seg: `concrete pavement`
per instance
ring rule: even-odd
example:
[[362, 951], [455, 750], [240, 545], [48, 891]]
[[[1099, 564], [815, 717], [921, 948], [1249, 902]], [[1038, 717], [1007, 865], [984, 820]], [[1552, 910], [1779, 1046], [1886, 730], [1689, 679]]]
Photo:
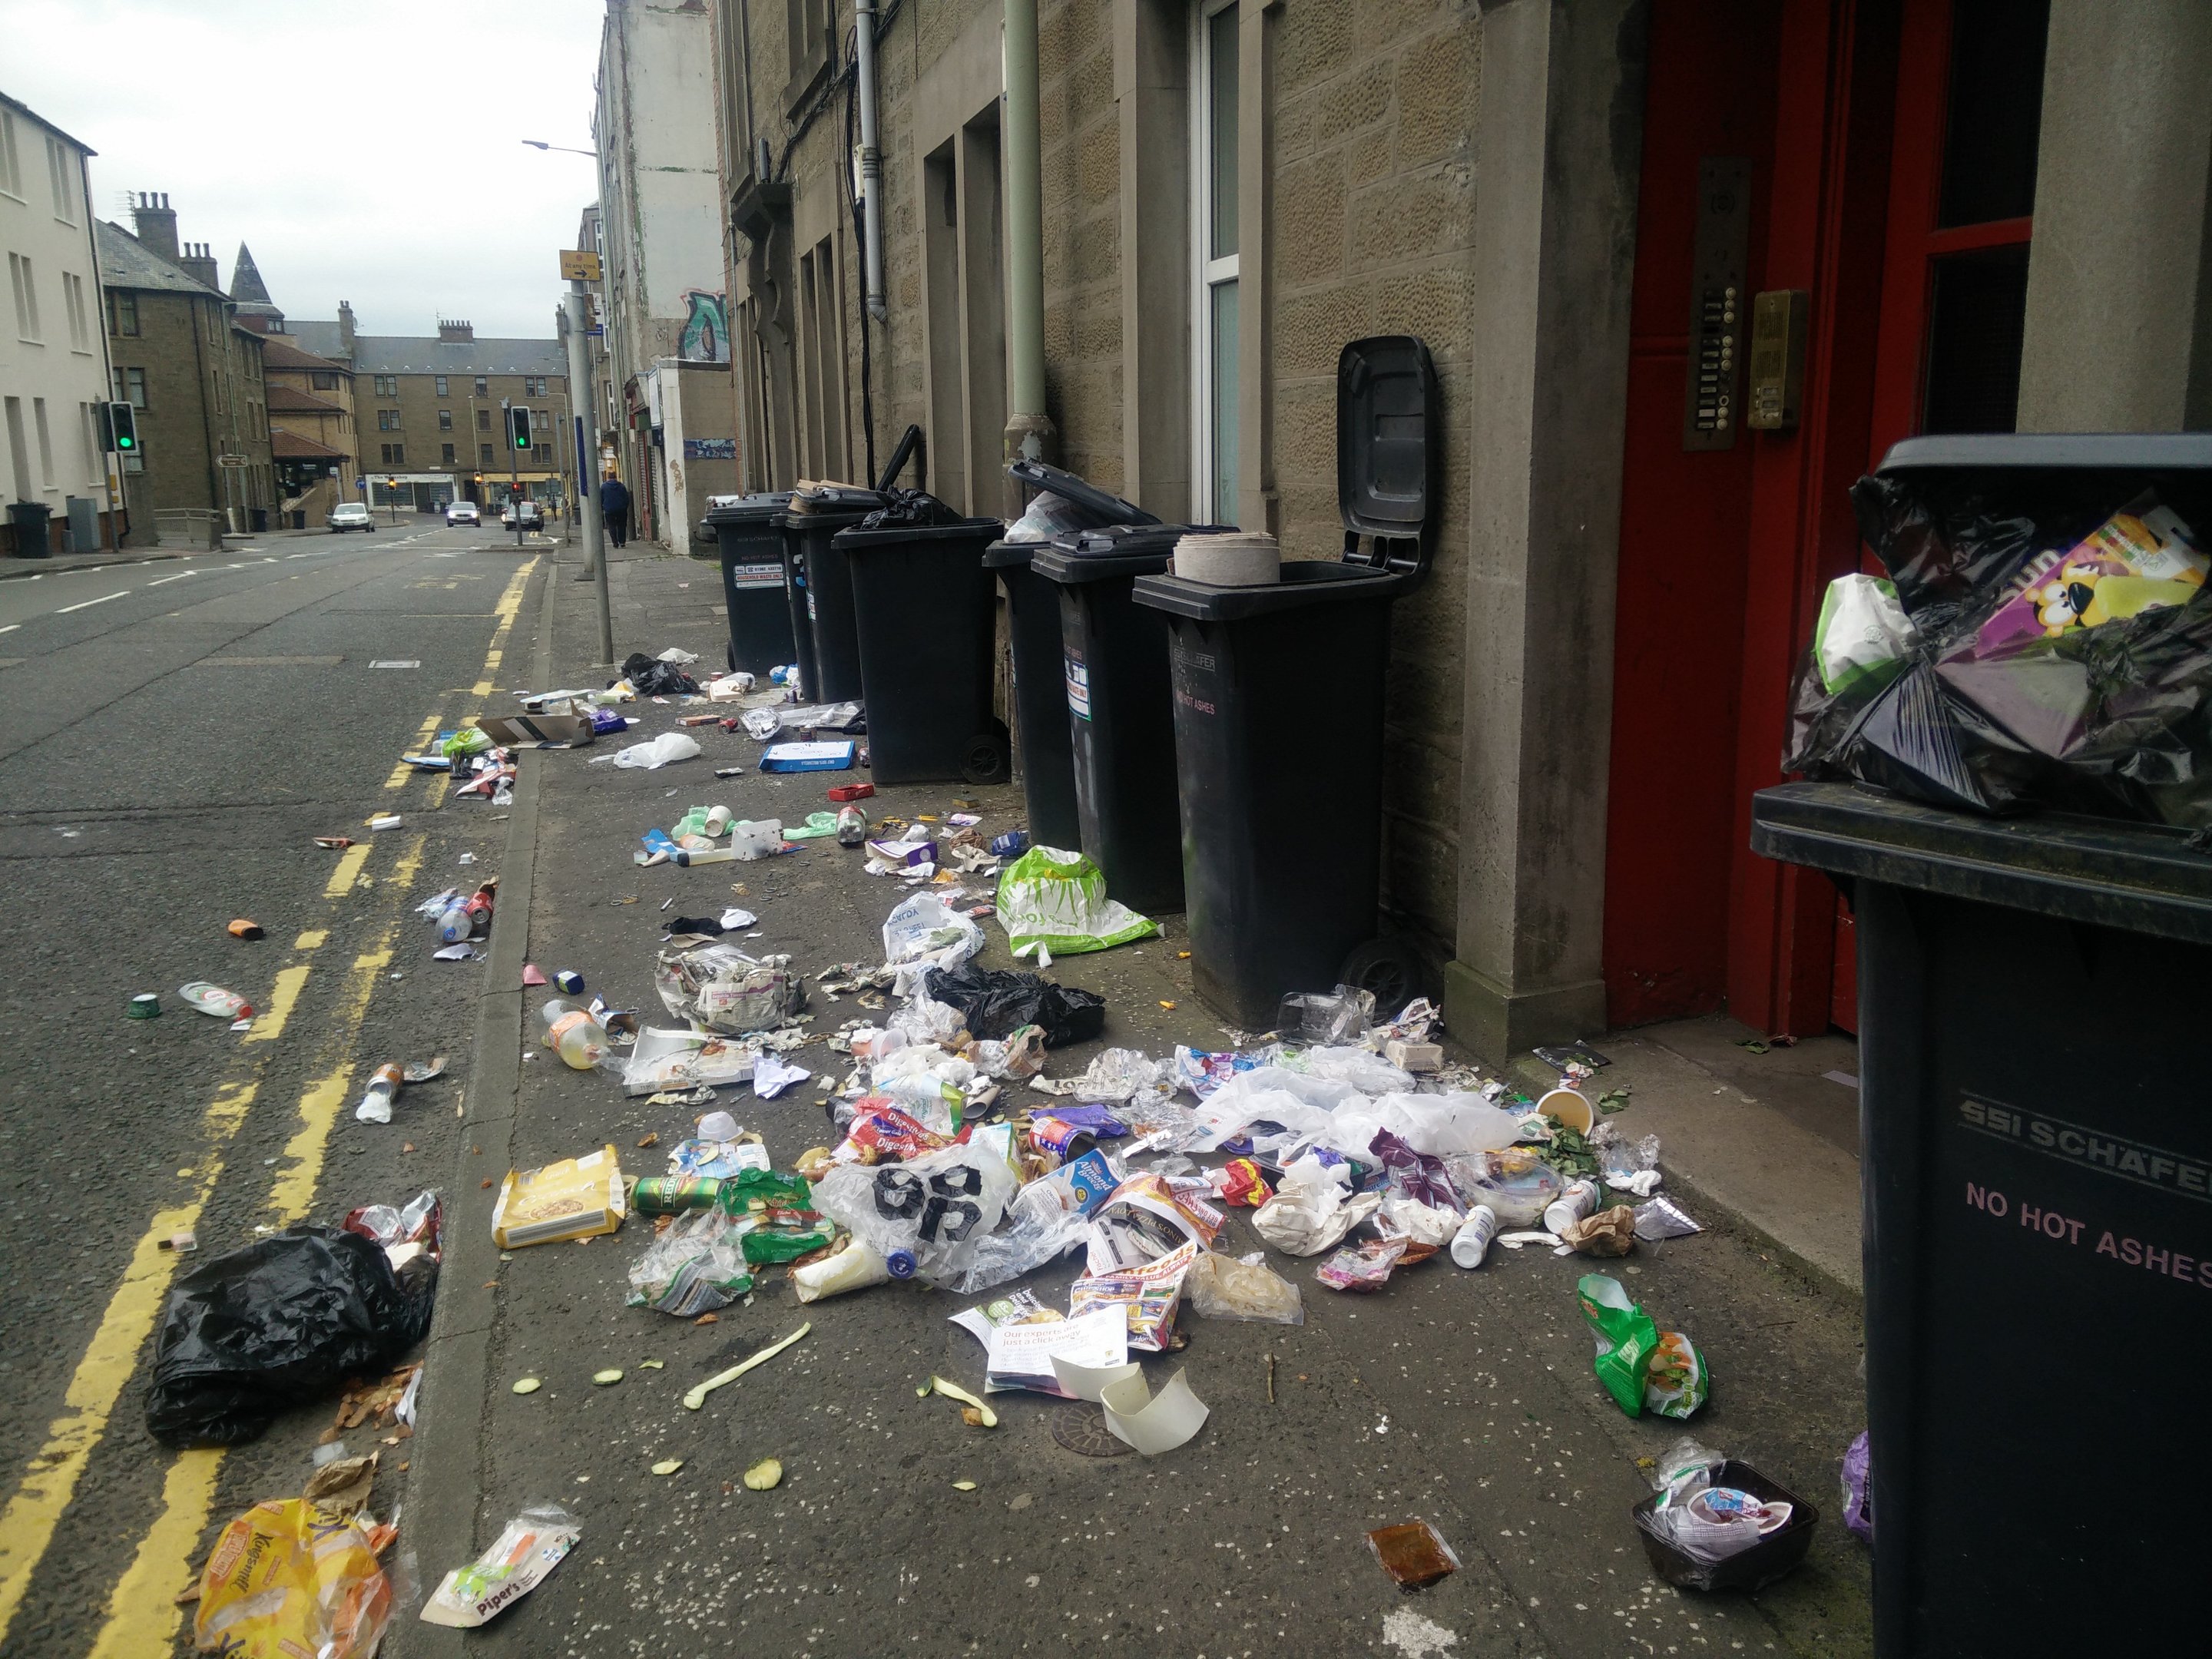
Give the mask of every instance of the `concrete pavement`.
[[[523, 1504], [558, 1500], [582, 1520], [583, 1542], [547, 1583], [488, 1630], [465, 1638], [407, 1622], [390, 1639], [393, 1654], [655, 1654], [706, 1642], [751, 1652], [821, 1656], [1097, 1650], [1191, 1654], [1450, 1651], [1488, 1655], [1867, 1651], [1865, 1558], [1830, 1518], [1804, 1571], [1755, 1599], [1681, 1597], [1649, 1573], [1626, 1512], [1644, 1490], [1635, 1460], [1660, 1453], [1682, 1425], [1622, 1418], [1595, 1383], [1572, 1286], [1586, 1261], [1504, 1249], [1479, 1273], [1429, 1263], [1371, 1297], [1345, 1297], [1314, 1284], [1311, 1263], [1269, 1257], [1305, 1294], [1306, 1323], [1292, 1328], [1184, 1319], [1188, 1351], [1146, 1364], [1155, 1387], [1182, 1368], [1213, 1415], [1193, 1444], [1161, 1461], [1079, 1456], [1052, 1437], [1060, 1403], [1000, 1395], [1001, 1428], [985, 1433], [913, 1390], [933, 1372], [977, 1385], [980, 1351], [945, 1319], [965, 1301], [901, 1285], [801, 1310], [778, 1273], [706, 1327], [623, 1306], [627, 1270], [647, 1236], [635, 1220], [613, 1238], [508, 1253], [489, 1248], [487, 1177], [613, 1144], [629, 1173], [653, 1173], [691, 1115], [624, 1098], [606, 1079], [555, 1066], [533, 1047], [536, 993], [519, 993], [520, 961], [575, 969], [616, 1006], [659, 1011], [649, 976], [662, 912], [741, 902], [761, 915], [757, 949], [792, 951], [803, 968], [879, 954], [878, 927], [899, 894], [830, 843], [754, 865], [636, 869], [636, 836], [698, 803], [723, 802], [739, 817], [804, 817], [835, 777], [759, 775], [755, 743], [703, 728], [707, 758], [649, 773], [593, 765], [592, 750], [529, 756], [522, 793], [535, 800], [534, 847], [519, 812], [504, 867], [531, 873], [527, 938], [495, 943], [453, 1190], [455, 1223], [409, 1490], [409, 1540], [428, 1571], [470, 1556]], [[1664, 1325], [1689, 1330], [1714, 1368], [1713, 1402], [1690, 1427], [1830, 1509], [1838, 1462], [1862, 1414], [1856, 1309], [1716, 1210], [1710, 1231], [1620, 1263], [1622, 1279]], [[1177, 1041], [1218, 1046], [1222, 1032], [1192, 994], [1175, 917], [1164, 939], [1055, 963], [1054, 975], [1108, 998], [1107, 1042], [1164, 1054]], [[719, 662], [721, 607], [716, 568], [633, 550], [611, 567], [618, 653], [679, 645]], [[1367, 1529], [1419, 1516], [1433, 1522], [1461, 1554], [1463, 1570], [1416, 1599], [1395, 1593], [1365, 1550]], [[589, 586], [552, 582], [535, 684], [594, 684]], [[727, 1101], [785, 1168], [801, 1150], [834, 1139], [814, 1085], [774, 1101]], [[945, 785], [883, 789], [872, 807], [910, 817], [975, 799], [990, 832], [1020, 821], [1018, 791]], [[678, 1402], [688, 1386], [806, 1322], [806, 1340], [694, 1414]], [[784, 1485], [756, 1495], [737, 1477], [763, 1455], [782, 1459]], [[1025, 1281], [1044, 1302], [1064, 1302], [1072, 1263]], [[645, 703], [636, 738], [673, 726], [678, 708]], [[794, 1056], [820, 1079], [842, 1068], [818, 1045]], [[817, 1030], [862, 1012], [817, 1000]], [[1087, 1048], [1054, 1053], [1054, 1075], [1081, 1071]], [[1258, 1245], [1240, 1211], [1229, 1241], [1240, 1254]], [[589, 1382], [605, 1366], [626, 1371], [612, 1389]]]

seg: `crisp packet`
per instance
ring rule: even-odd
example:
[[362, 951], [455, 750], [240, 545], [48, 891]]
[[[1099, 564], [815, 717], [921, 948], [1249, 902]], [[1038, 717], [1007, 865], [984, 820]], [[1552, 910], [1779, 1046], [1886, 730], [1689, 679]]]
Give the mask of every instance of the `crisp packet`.
[[890, 1104], [885, 1097], [867, 1097], [860, 1103], [843, 1142], [832, 1152], [834, 1159], [866, 1165], [911, 1160], [951, 1144], [950, 1139], [929, 1129], [910, 1115]]
[[1133, 1267], [1171, 1253], [1185, 1243], [1194, 1243], [1200, 1248], [1210, 1247], [1224, 1220], [1223, 1213], [1204, 1201], [1209, 1190], [1203, 1180], [1194, 1178], [1183, 1184], [1149, 1171], [1132, 1176], [1116, 1187], [1095, 1213], [1087, 1253], [1087, 1267], [1095, 1275]]
[[549, 1504], [532, 1506], [508, 1522], [495, 1543], [470, 1565], [449, 1572], [425, 1604], [420, 1616], [424, 1622], [466, 1629], [483, 1626], [541, 1582], [572, 1549], [581, 1531], [573, 1516]]
[[1644, 1409], [1660, 1416], [1686, 1419], [1706, 1402], [1711, 1379], [1701, 1353], [1685, 1334], [1671, 1331], [1660, 1333], [1650, 1358], [1643, 1397]]
[[1401, 1237], [1387, 1239], [1368, 1240], [1358, 1245], [1342, 1247], [1316, 1269], [1316, 1280], [1330, 1288], [1345, 1291], [1371, 1292], [1381, 1290], [1401, 1260], [1407, 1255], [1411, 1241]]
[[1256, 1163], [1248, 1158], [1235, 1158], [1209, 1176], [1209, 1185], [1214, 1195], [1228, 1205], [1257, 1207], [1274, 1195]]
[[1163, 1352], [1171, 1338], [1183, 1283], [1200, 1249], [1196, 1241], [1188, 1241], [1157, 1259], [1123, 1270], [1080, 1276], [1070, 1288], [1070, 1317], [1078, 1317], [1099, 1307], [1119, 1306], [1125, 1310], [1129, 1327], [1128, 1347], [1151, 1352]]
[[1634, 1418], [1645, 1409], [1647, 1376], [1659, 1339], [1656, 1325], [1617, 1281], [1606, 1274], [1585, 1274], [1578, 1282], [1579, 1307], [1596, 1343], [1594, 1372], [1624, 1412]]
[[1202, 1101], [1235, 1075], [1273, 1062], [1274, 1049], [1249, 1053], [1235, 1051], [1207, 1052], [1178, 1045], [1175, 1052], [1176, 1081]]

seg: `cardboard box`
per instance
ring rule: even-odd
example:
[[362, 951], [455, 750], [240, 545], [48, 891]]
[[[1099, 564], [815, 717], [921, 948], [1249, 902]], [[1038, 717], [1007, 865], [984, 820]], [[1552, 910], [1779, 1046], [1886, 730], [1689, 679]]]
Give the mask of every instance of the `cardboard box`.
[[596, 1153], [557, 1162], [529, 1172], [508, 1172], [498, 1194], [493, 1218], [495, 1243], [501, 1250], [608, 1234], [618, 1230], [626, 1212], [625, 1187], [616, 1147], [610, 1144]]
[[595, 741], [592, 721], [588, 715], [539, 714], [505, 717], [478, 715], [473, 723], [501, 747], [546, 746], [563, 747], [586, 745]]

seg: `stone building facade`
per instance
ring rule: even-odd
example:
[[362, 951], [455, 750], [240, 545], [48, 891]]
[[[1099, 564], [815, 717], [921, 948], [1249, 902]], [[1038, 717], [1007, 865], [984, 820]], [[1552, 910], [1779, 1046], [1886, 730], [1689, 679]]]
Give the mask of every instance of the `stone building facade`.
[[[1061, 465], [1171, 520], [1225, 520], [1274, 532], [1294, 558], [1336, 553], [1334, 383], [1342, 346], [1369, 334], [1418, 335], [1439, 369], [1443, 457], [1428, 581], [1395, 606], [1388, 676], [1382, 925], [1429, 950], [1454, 1032], [1490, 1057], [1618, 1025], [1727, 1012], [1760, 1033], [1855, 1026], [1850, 908], [1826, 882], [1748, 851], [1750, 795], [1779, 779], [1790, 680], [1826, 582], [1863, 556], [1845, 491], [1899, 438], [1936, 431], [2200, 429], [2212, 424], [2212, 112], [2190, 89], [2212, 64], [2212, 13], [2178, 0], [933, 0], [877, 10], [884, 315], [867, 315], [854, 187], [850, 0], [710, 0], [742, 468], [749, 489], [866, 476], [910, 422], [926, 433], [927, 487], [968, 511], [1003, 514], [1009, 403], [1007, 16], [1036, 19], [1045, 403]], [[1802, 379], [1801, 407], [1753, 431], [1742, 418], [1753, 301], [1802, 324], [1768, 343]], [[1336, 665], [1315, 663], [1313, 696], [1327, 697]]]
[[260, 335], [238, 322], [234, 304], [218, 288], [216, 264], [202, 244], [179, 245], [175, 213], [165, 196], [145, 191], [133, 197], [134, 234], [103, 220], [97, 234], [114, 398], [135, 405], [140, 443], [138, 458], [125, 466], [126, 501], [134, 516], [131, 544], [147, 543], [160, 514], [183, 510], [213, 511], [231, 534], [266, 528], [276, 501]]
[[[280, 484], [280, 511], [299, 516], [308, 526], [321, 521], [338, 502], [358, 500], [359, 434], [354, 412], [353, 374], [344, 365], [303, 350], [278, 331], [264, 334], [264, 364], [274, 458]], [[238, 299], [240, 283], [234, 280], [232, 298]], [[241, 268], [251, 270], [241, 250]], [[283, 319], [273, 319], [280, 331]]]

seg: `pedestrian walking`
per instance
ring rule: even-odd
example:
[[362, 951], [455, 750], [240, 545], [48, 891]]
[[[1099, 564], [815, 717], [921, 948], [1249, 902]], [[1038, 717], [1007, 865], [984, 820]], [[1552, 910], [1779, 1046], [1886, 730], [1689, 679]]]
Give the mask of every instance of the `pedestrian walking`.
[[619, 549], [625, 545], [628, 535], [630, 497], [626, 487], [617, 477], [609, 473], [599, 487], [599, 500], [606, 536], [613, 547]]

